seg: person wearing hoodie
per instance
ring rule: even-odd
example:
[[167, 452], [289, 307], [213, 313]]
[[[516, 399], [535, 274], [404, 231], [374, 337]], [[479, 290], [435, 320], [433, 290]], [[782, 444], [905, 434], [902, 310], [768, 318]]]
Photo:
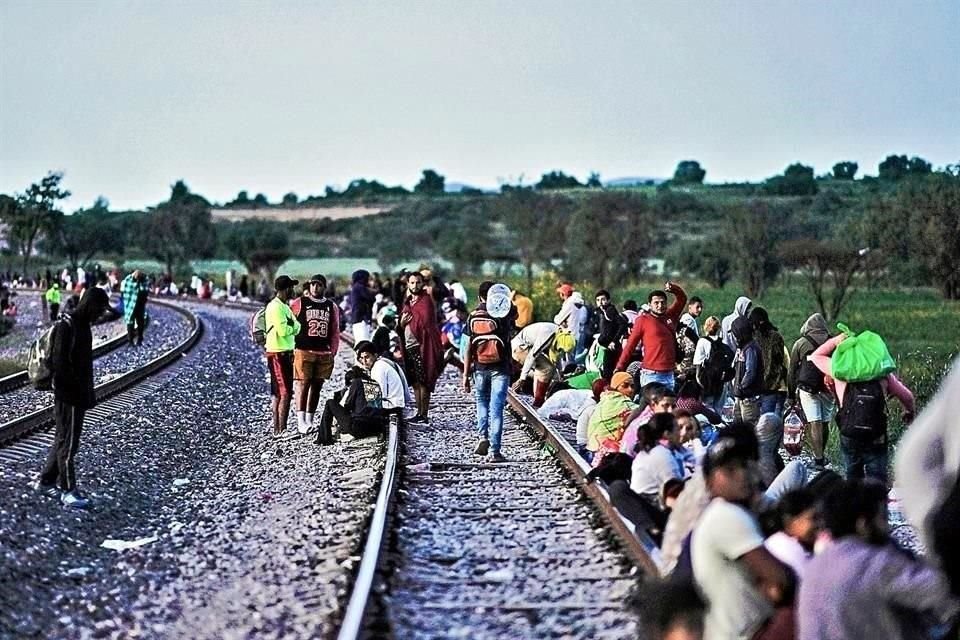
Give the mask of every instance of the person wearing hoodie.
[[353, 272], [352, 277], [352, 283], [349, 293], [350, 316], [353, 338], [356, 344], [372, 337], [372, 309], [376, 294], [367, 287], [371, 276], [367, 270], [360, 269]]
[[820, 313], [814, 313], [801, 325], [800, 336], [791, 347], [788, 370], [788, 380], [789, 396], [792, 401], [799, 401], [805, 422], [805, 430], [810, 436], [810, 444], [813, 451], [816, 466], [823, 467], [827, 464], [824, 453], [828, 434], [828, 426], [834, 412], [834, 400], [825, 383], [824, 374], [806, 357], [830, 338], [826, 320]]
[[91, 324], [109, 307], [109, 297], [103, 289], [93, 287], [85, 291], [72, 314], [64, 314], [55, 325], [52, 333], [50, 362], [53, 373], [54, 411], [56, 423], [55, 438], [42, 472], [32, 486], [43, 495], [60, 498], [61, 503], [71, 508], [85, 508], [90, 502], [77, 492], [75, 460], [86, 411], [95, 406]]
[[736, 351], [737, 345], [733, 337], [732, 328], [733, 322], [739, 317], [747, 317], [752, 307], [752, 300], [745, 296], [741, 296], [736, 300], [733, 312], [722, 319], [721, 327], [722, 338], [724, 342], [732, 351]]
[[763, 359], [760, 347], [754, 338], [753, 328], [748, 318], [741, 315], [733, 321], [731, 329], [737, 348], [734, 358], [734, 375], [731, 384], [731, 393], [735, 401], [735, 416], [736, 420], [756, 425], [761, 414], [760, 401], [763, 385]]

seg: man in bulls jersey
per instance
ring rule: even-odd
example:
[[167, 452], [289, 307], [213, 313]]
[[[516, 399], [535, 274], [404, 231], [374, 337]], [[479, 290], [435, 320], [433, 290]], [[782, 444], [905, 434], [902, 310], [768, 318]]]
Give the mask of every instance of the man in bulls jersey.
[[298, 432], [305, 434], [314, 429], [314, 420], [324, 382], [331, 377], [334, 367], [334, 358], [339, 346], [340, 335], [339, 312], [338, 306], [324, 295], [327, 283], [323, 274], [317, 274], [311, 277], [305, 292], [291, 302], [291, 309], [299, 322], [300, 329], [295, 338], [294, 361], [294, 376], [297, 399]]

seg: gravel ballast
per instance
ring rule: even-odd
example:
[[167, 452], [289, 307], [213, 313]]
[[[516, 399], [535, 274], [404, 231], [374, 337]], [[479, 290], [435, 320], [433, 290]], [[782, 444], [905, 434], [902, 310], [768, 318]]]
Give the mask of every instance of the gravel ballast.
[[[222, 638], [263, 637], [305, 638], [328, 635], [337, 623], [366, 520], [379, 483], [383, 445], [372, 439], [318, 448], [310, 437], [276, 442], [269, 435], [269, 395], [263, 358], [246, 333], [249, 312], [192, 306], [205, 322], [205, 337], [180, 364], [160, 374], [163, 386], [107, 420], [86, 425], [78, 458], [78, 485], [94, 502], [87, 512], [69, 510], [27, 488], [42, 464], [44, 453], [0, 467], [0, 602], [0, 636], [76, 638]], [[117, 551], [100, 546], [107, 540], [144, 543], [136, 548]], [[331, 394], [350, 354], [347, 349], [338, 360], [337, 371], [324, 394]]]
[[508, 463], [492, 464], [472, 453], [476, 443], [474, 399], [458, 390], [459, 377], [449, 368], [438, 386], [429, 426], [409, 424], [405, 438], [406, 453], [398, 500], [392, 573], [384, 598], [387, 619], [395, 638], [637, 638], [640, 621], [631, 606], [640, 575], [612, 541], [610, 532], [555, 459], [507, 411], [502, 449]]

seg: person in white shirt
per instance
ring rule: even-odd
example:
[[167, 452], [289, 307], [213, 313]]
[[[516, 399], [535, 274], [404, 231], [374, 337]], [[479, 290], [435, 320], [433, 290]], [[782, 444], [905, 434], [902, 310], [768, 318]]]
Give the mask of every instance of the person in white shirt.
[[787, 492], [776, 505], [782, 529], [768, 537], [764, 544], [768, 551], [782, 562], [792, 568], [798, 580], [802, 580], [806, 566], [813, 557], [813, 552], [820, 530], [817, 514], [816, 498], [812, 492], [804, 487]]
[[653, 504], [663, 508], [660, 502], [662, 486], [672, 478], [683, 480], [687, 474], [680, 453], [679, 435], [675, 419], [672, 413], [659, 413], [653, 415], [648, 423], [641, 428], [645, 431], [643, 441], [653, 446], [649, 448], [643, 446], [633, 460], [630, 488]]
[[697, 322], [698, 317], [702, 314], [703, 308], [703, 301], [699, 296], [694, 296], [688, 300], [687, 306], [687, 310], [680, 318], [680, 324], [690, 329], [696, 336], [699, 339], [701, 335]]
[[792, 612], [790, 604], [795, 582], [791, 570], [766, 549], [759, 525], [750, 508], [757, 495], [757, 467], [758, 445], [752, 426], [746, 423], [734, 423], [709, 447], [703, 467], [707, 491], [712, 498], [693, 531], [690, 546], [694, 579], [709, 606], [705, 622], [704, 640], [750, 639], [761, 630], [770, 637], [781, 637], [776, 633], [790, 628]]
[[368, 341], [360, 341], [355, 348], [359, 364], [368, 370], [371, 378], [379, 384], [382, 395], [382, 409], [387, 410], [402, 410], [410, 399], [410, 391], [401, 367], [388, 359], [379, 357], [372, 342]]

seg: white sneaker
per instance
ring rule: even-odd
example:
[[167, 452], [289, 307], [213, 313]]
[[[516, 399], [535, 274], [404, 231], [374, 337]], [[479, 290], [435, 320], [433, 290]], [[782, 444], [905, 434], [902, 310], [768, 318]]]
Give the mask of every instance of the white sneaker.
[[297, 429], [300, 435], [305, 435], [309, 433], [310, 429], [309, 425], [305, 422], [298, 422]]
[[71, 508], [84, 509], [89, 506], [89, 500], [74, 491], [68, 491], [61, 493], [60, 500], [63, 505]]

